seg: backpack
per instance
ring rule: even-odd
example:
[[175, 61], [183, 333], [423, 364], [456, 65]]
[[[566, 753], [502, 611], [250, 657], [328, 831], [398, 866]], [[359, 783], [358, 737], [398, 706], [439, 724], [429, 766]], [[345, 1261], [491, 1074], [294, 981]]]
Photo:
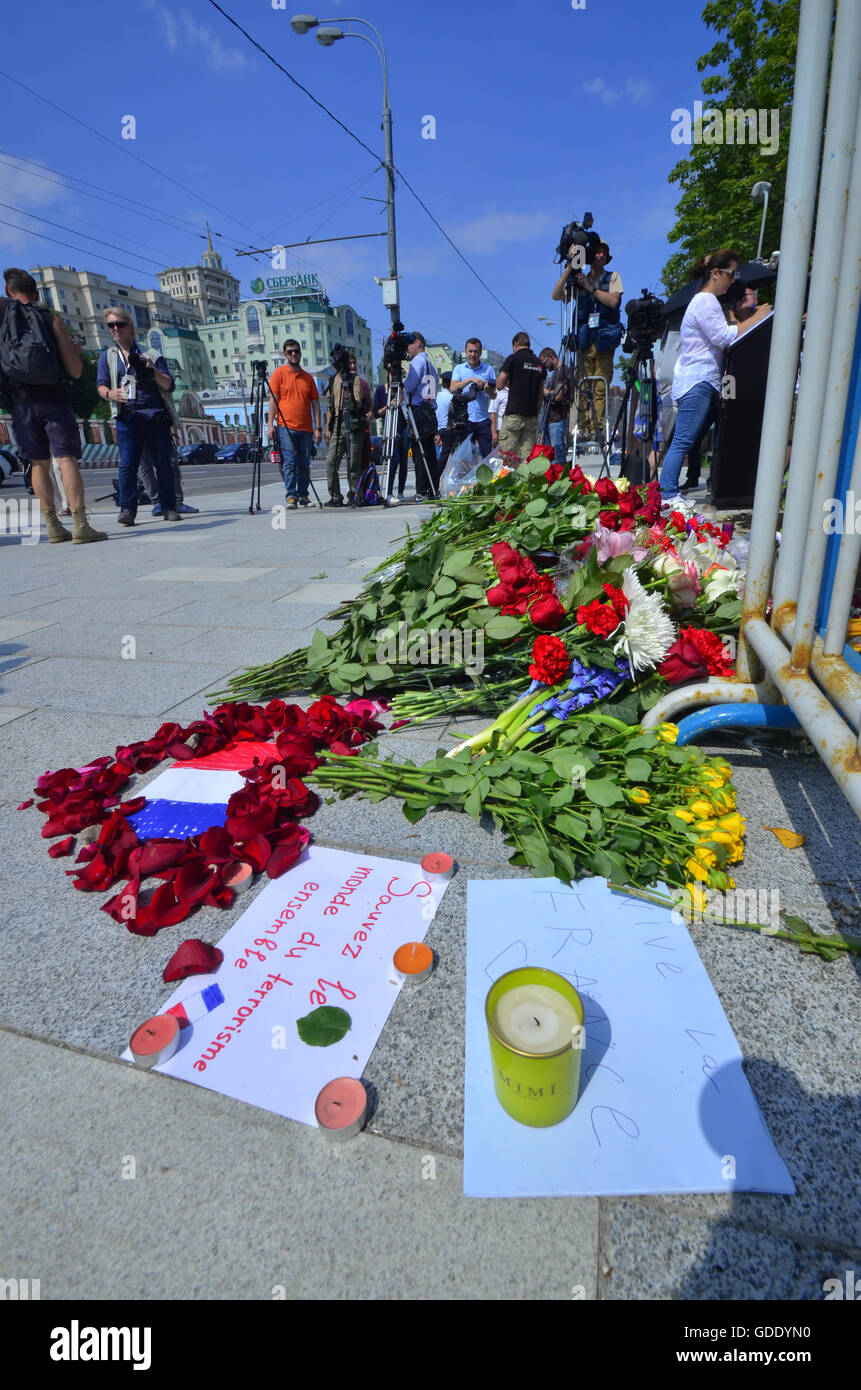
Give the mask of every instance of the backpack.
[[380, 504], [382, 500], [380, 490], [379, 475], [375, 465], [371, 462], [364, 470], [359, 479], [355, 490], [354, 501], [354, 506], [374, 506]]
[[46, 315], [39, 306], [12, 300], [7, 304], [0, 326], [0, 371], [10, 382], [32, 386], [46, 386], [58, 384], [61, 379], [60, 362], [53, 333]]

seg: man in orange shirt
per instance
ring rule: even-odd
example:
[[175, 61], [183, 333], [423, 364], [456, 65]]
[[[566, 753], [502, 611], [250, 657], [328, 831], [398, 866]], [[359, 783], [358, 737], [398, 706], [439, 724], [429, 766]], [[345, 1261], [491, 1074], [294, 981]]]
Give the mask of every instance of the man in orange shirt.
[[319, 444], [322, 438], [320, 423], [321, 417], [317, 388], [313, 377], [301, 368], [301, 348], [296, 340], [286, 340], [283, 346], [286, 362], [284, 366], [276, 368], [269, 380], [270, 391], [268, 429], [270, 442], [277, 437], [282, 453], [287, 509], [309, 505], [310, 463], [313, 442]]

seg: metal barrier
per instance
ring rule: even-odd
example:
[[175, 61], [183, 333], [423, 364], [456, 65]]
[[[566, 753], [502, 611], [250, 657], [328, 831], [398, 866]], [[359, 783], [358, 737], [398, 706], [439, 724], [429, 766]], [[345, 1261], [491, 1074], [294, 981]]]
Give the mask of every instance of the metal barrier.
[[[693, 704], [710, 707], [680, 722], [680, 742], [719, 724], [801, 726], [860, 817], [861, 805], [861, 660], [845, 641], [861, 545], [861, 389], [861, 103], [861, 4], [856, 0], [838, 0], [829, 83], [834, 0], [801, 0], [791, 132], [772, 343], [735, 680], [711, 681], [673, 691], [649, 711], [643, 722], [651, 726]], [[810, 283], [803, 358], [779, 550], [776, 540], [809, 267]], [[810, 253], [814, 207], [817, 213], [811, 266]], [[773, 600], [770, 622], [766, 620], [770, 595]]]

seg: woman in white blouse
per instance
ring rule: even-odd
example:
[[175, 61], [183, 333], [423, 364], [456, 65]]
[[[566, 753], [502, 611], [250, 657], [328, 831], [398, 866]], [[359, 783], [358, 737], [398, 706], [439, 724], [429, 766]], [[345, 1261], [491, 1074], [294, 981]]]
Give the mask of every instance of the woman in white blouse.
[[717, 297], [726, 294], [738, 274], [738, 255], [732, 251], [722, 248], [694, 267], [693, 275], [703, 273], [703, 288], [691, 299], [681, 324], [681, 350], [673, 375], [673, 395], [678, 411], [674, 435], [662, 467], [660, 482], [662, 497], [667, 500], [676, 497], [683, 458], [708, 427], [720, 397], [724, 351], [739, 337], [771, 312], [771, 306], [761, 305], [745, 322], [728, 324]]

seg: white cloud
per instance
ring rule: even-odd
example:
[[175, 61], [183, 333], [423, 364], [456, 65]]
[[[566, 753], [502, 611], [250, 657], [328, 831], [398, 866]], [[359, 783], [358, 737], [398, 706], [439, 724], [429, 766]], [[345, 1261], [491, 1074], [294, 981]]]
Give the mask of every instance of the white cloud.
[[598, 77], [583, 85], [583, 90], [591, 95], [597, 96], [606, 106], [610, 106], [621, 100], [634, 104], [646, 100], [651, 96], [653, 89], [652, 83], [645, 79], [627, 78], [623, 86], [617, 87], [609, 87], [602, 78]]
[[505, 243], [527, 241], [533, 237], [542, 236], [555, 229], [558, 219], [546, 212], [516, 213], [491, 210], [465, 223], [450, 225], [446, 227], [454, 242], [465, 251], [477, 251], [492, 253]]
[[172, 52], [181, 52], [187, 56], [200, 55], [211, 69], [219, 73], [240, 71], [249, 67], [249, 58], [243, 50], [237, 47], [226, 47], [213, 29], [200, 23], [186, 10], [173, 11], [156, 0], [144, 0], [145, 7], [155, 13], [161, 28], [162, 36], [167, 47]]

